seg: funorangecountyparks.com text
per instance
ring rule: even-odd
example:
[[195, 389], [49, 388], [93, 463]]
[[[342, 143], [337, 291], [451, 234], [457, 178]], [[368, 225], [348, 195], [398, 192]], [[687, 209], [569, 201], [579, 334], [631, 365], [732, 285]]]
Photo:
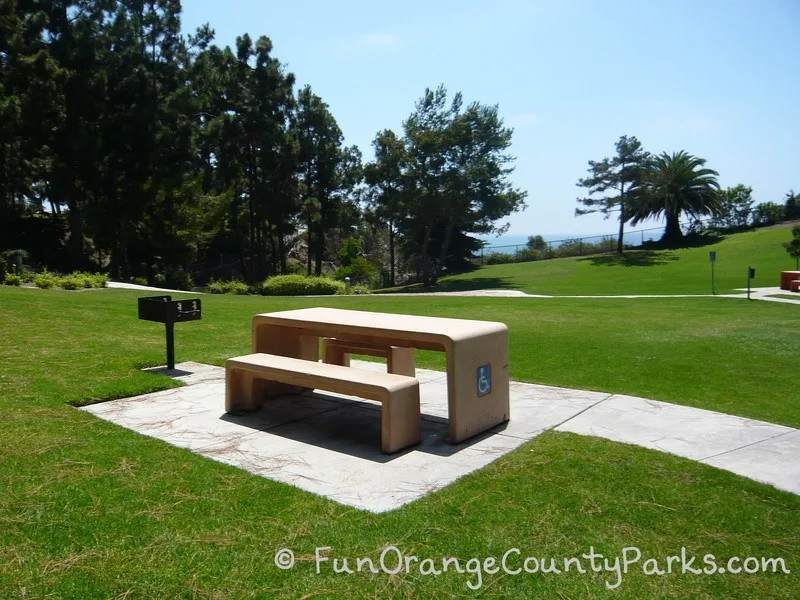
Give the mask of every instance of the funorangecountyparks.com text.
[[783, 558], [757, 557], [732, 557], [721, 559], [710, 553], [701, 556], [689, 552], [683, 546], [678, 554], [658, 558], [650, 557], [646, 558], [638, 547], [624, 547], [619, 555], [609, 556], [596, 552], [592, 545], [587, 553], [569, 557], [538, 557], [516, 548], [509, 549], [501, 556], [487, 556], [482, 558], [424, 557], [404, 553], [396, 546], [388, 545], [375, 557], [351, 557], [337, 556], [331, 546], [315, 547], [314, 554], [297, 559], [291, 549], [281, 548], [274, 555], [274, 565], [283, 570], [293, 569], [298, 562], [313, 562], [316, 574], [327, 572], [344, 575], [354, 575], [361, 573], [396, 575], [401, 573], [435, 577], [447, 573], [463, 574], [467, 588], [474, 590], [480, 590], [487, 578], [500, 573], [511, 576], [520, 576], [540, 574], [555, 576], [571, 573], [606, 573], [605, 586], [612, 590], [621, 587], [625, 575], [636, 570], [648, 576], [684, 575], [688, 574], [713, 576], [725, 574], [742, 575], [761, 573], [788, 574], [792, 573]]

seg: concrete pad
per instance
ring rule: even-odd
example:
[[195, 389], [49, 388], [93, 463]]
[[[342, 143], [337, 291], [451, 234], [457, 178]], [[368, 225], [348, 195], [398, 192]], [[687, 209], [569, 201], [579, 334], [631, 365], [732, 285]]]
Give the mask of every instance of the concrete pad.
[[704, 463], [727, 470], [796, 494], [800, 494], [800, 431], [794, 430], [788, 433], [703, 460]]
[[199, 449], [199, 453], [219, 461], [237, 466], [253, 473], [296, 486], [307, 491], [325, 496], [341, 503], [374, 512], [388, 511], [420, 498], [485, 465], [522, 444], [524, 440], [498, 435], [482, 436], [454, 446], [446, 442], [447, 426], [445, 421], [423, 421], [423, 442], [418, 446], [395, 455], [386, 455], [380, 452], [380, 407], [359, 405], [355, 403], [315, 417], [281, 426], [263, 433], [242, 436], [226, 444], [221, 443]]
[[169, 369], [166, 367], [157, 367], [144, 369], [144, 371], [156, 374], [162, 374], [182, 382], [187, 385], [191, 385], [207, 381], [222, 381], [224, 384], [224, 369], [211, 365], [189, 361], [176, 365], [176, 369]]
[[610, 397], [608, 393], [586, 391], [523, 383], [510, 382], [510, 394], [513, 401], [511, 407], [511, 419], [502, 430], [503, 434], [528, 440], [545, 430], [553, 428], [575, 417], [590, 408]]
[[623, 395], [614, 395], [558, 427], [557, 430], [600, 437], [650, 448], [696, 460], [700, 460], [790, 432], [791, 428], [715, 412]]
[[[240, 415], [224, 413], [224, 368], [196, 363], [179, 363], [174, 370], [149, 369], [187, 383], [184, 387], [82, 407], [85, 411], [141, 433], [268, 478], [287, 483], [341, 503], [374, 512], [394, 510], [487, 465], [548, 429], [592, 435], [682, 455], [800, 494], [800, 431], [743, 418], [632, 397], [514, 382], [510, 385], [511, 421], [458, 444], [448, 443], [446, 373], [417, 368], [421, 387], [422, 443], [392, 456], [381, 453], [381, 403], [333, 393], [314, 392], [271, 399], [257, 412]], [[353, 367], [385, 371], [385, 363], [353, 361]]]

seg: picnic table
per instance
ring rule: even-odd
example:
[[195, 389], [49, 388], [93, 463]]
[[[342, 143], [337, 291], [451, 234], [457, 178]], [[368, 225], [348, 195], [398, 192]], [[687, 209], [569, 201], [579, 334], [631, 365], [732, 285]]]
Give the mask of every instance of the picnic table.
[[508, 330], [505, 324], [497, 322], [383, 313], [318, 307], [259, 314], [252, 319], [252, 352], [267, 353], [314, 361], [319, 361], [319, 338], [332, 338], [351, 342], [439, 351], [446, 352], [449, 440], [454, 444], [509, 420]]
[[784, 290], [791, 290], [791, 282], [800, 279], [800, 271], [782, 271], [780, 279], [780, 288]]

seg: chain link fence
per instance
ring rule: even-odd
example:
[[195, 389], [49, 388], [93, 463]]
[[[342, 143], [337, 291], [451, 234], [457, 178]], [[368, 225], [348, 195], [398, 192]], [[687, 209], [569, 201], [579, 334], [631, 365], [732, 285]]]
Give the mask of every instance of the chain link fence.
[[[473, 258], [474, 265], [485, 265], [524, 262], [557, 258], [615, 253], [617, 250], [618, 234], [602, 235], [577, 237], [548, 241], [534, 235], [530, 238], [539, 238], [538, 243], [529, 243], [483, 247]], [[648, 242], [660, 239], [664, 232], [665, 226], [624, 232], [623, 245], [627, 250], [643, 246]], [[711, 219], [682, 222], [681, 226], [685, 233], [709, 223]]]

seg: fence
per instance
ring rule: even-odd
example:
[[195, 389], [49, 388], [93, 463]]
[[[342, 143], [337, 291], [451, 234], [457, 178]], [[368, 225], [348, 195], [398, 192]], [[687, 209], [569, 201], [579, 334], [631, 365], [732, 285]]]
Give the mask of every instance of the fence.
[[[482, 247], [477, 255], [473, 256], [473, 262], [480, 265], [516, 262], [523, 262], [575, 256], [584, 256], [613, 253], [617, 250], [618, 234], [607, 234], [603, 235], [568, 238], [560, 240], [545, 241], [539, 246], [532, 247], [527, 244], [520, 244]], [[646, 242], [655, 240], [661, 237], [664, 231], [665, 226], [625, 232], [623, 236], [623, 244], [625, 248], [633, 248], [639, 246], [643, 246]], [[710, 220], [687, 222], [681, 224], [684, 231]]]

